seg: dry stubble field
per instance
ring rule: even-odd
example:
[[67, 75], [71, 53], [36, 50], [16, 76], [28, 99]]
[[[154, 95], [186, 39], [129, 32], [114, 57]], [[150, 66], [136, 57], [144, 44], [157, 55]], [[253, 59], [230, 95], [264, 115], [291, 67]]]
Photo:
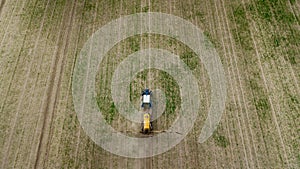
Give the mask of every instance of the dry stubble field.
[[[118, 0], [100, 1], [76, 0], [72, 1], [60, 0], [2, 0], [0, 4], [0, 158], [0, 168], [152, 168], [300, 168], [300, 19], [300, 0], [190, 0], [182, 1], [138, 0]], [[143, 159], [134, 159], [117, 156], [104, 150], [93, 142], [85, 133], [79, 123], [74, 110], [72, 98], [72, 76], [75, 63], [81, 49], [89, 37], [103, 25], [122, 16], [140, 12], [160, 12], [172, 14], [186, 19], [199, 27], [215, 46], [223, 65], [227, 81], [227, 94], [226, 109], [217, 130], [204, 144], [196, 143], [206, 117], [210, 102], [210, 85], [208, 76], [201, 62], [189, 48], [171, 37], [145, 34], [128, 38], [117, 45], [107, 54], [98, 71], [96, 90], [99, 108], [103, 111], [107, 122], [120, 131], [133, 131], [133, 136], [137, 130], [136, 126], [119, 115], [110, 95], [110, 84], [114, 70], [126, 56], [141, 49], [152, 48], [166, 49], [178, 55], [189, 67], [198, 80], [201, 106], [196, 124], [186, 138], [175, 147], [163, 154]], [[167, 129], [174, 121], [180, 104], [179, 88], [174, 79], [164, 72], [153, 69], [146, 69], [138, 74], [130, 85], [131, 101], [138, 106], [138, 95], [143, 87], [160, 88], [166, 95], [166, 111], [154, 124], [157, 129]]]

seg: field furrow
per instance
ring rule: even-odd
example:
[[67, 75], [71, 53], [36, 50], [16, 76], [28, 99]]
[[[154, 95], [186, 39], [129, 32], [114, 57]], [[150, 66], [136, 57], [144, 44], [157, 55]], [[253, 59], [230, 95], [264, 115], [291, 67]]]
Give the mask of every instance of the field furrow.
[[[0, 6], [0, 168], [142, 168], [146, 169], [157, 168], [300, 168], [299, 126], [300, 94], [300, 2], [293, 0], [219, 0], [194, 0], [180, 1], [140, 0], [100, 1], [78, 0], [71, 1], [61, 0], [1, 0]], [[218, 54], [226, 76], [227, 95], [224, 112], [216, 130], [204, 143], [197, 142], [211, 106], [213, 88], [207, 65], [199, 59], [194, 51], [170, 32], [170, 36], [158, 34], [138, 34], [124, 39], [111, 48], [103, 57], [96, 74], [94, 97], [100, 110], [108, 125], [112, 126], [116, 131], [131, 137], [154, 137], [165, 132], [179, 120], [183, 100], [185, 93], [174, 77], [162, 70], [151, 67], [152, 60], [150, 56], [143, 60], [130, 63], [126, 69], [131, 70], [141, 67], [145, 68], [131, 79], [128, 89], [119, 91], [121, 97], [127, 91], [131, 103], [137, 109], [141, 109], [141, 92], [145, 87], [154, 91], [153, 109], [155, 113], [163, 111], [161, 116], [153, 121], [154, 131], [148, 135], [141, 134], [141, 123], [130, 121], [122, 115], [112, 96], [112, 85], [114, 73], [129, 55], [144, 49], [154, 48], [166, 50], [178, 56], [188, 68], [198, 85], [199, 97], [192, 99], [199, 102], [200, 108], [194, 111], [198, 114], [193, 127], [186, 137], [171, 149], [161, 154], [145, 158], [132, 158], [120, 156], [106, 150], [92, 140], [81, 125], [75, 110], [72, 92], [74, 72], [80, 53], [88, 39], [103, 26], [116, 19], [131, 14], [156, 12], [174, 15], [192, 23], [202, 31], [205, 37], [205, 42], [210, 41]], [[120, 23], [115, 34], [121, 39], [125, 36], [121, 32], [131, 33], [135, 28], [123, 29]], [[136, 151], [146, 150], [156, 152], [155, 147], [141, 144], [136, 145]], [[182, 27], [176, 33], [189, 35], [193, 33]], [[94, 56], [87, 54], [89, 69], [93, 64]], [[172, 24], [178, 23], [161, 22], [158, 26], [162, 29]], [[115, 74], [115, 79], [129, 76], [125, 72]], [[164, 68], [177, 60], [173, 58], [164, 63]], [[154, 102], [162, 96], [166, 97], [163, 103]], [[185, 128], [188, 124], [180, 123], [178, 128]], [[128, 148], [125, 142], [120, 142], [123, 149]], [[135, 25], [142, 27], [143, 21], [138, 21]], [[176, 64], [179, 75], [181, 63]], [[194, 82], [186, 81], [185, 85], [190, 86]], [[84, 84], [88, 83], [89, 77], [85, 77]], [[201, 39], [202, 35], [198, 34], [195, 38]], [[206, 53], [205, 49], [201, 47], [201, 53]], [[218, 60], [211, 60], [215, 65]], [[156, 24], [149, 21], [148, 25]]]

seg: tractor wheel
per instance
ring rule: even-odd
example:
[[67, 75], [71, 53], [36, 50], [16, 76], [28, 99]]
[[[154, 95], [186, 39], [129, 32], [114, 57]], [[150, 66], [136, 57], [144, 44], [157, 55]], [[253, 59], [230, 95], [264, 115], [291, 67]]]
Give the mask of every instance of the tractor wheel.
[[141, 130], [143, 134], [144, 132], [143, 122], [141, 125]]

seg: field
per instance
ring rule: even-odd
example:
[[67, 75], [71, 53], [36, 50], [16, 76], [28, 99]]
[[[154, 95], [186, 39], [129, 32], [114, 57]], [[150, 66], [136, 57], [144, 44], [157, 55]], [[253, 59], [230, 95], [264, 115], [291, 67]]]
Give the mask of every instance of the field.
[[[171, 0], [166, 1], [156, 0], [104, 0], [100, 1], [76, 0], [0, 0], [0, 7], [0, 168], [175, 168], [300, 168], [300, 0], [183, 0], [179, 1]], [[197, 80], [200, 92], [198, 116], [193, 129], [177, 146], [162, 154], [146, 158], [129, 158], [118, 156], [103, 149], [92, 141], [82, 128], [76, 114], [72, 97], [72, 80], [74, 68], [81, 50], [92, 34], [109, 22], [123, 16], [141, 12], [161, 12], [181, 17], [199, 27], [216, 48], [224, 68], [227, 85], [227, 94], [226, 107], [218, 127], [210, 138], [204, 143], [197, 142], [209, 108], [211, 89], [208, 75], [201, 61], [189, 47], [172, 37], [154, 34], [143, 34], [130, 37], [120, 42], [109, 51], [100, 65], [96, 78], [95, 92], [98, 105], [108, 123], [117, 130], [130, 136], [143, 137], [138, 133], [140, 124], [132, 123], [119, 114], [111, 96], [111, 85], [114, 69], [129, 55], [142, 49], [153, 48], [165, 49], [177, 55], [190, 69]], [[173, 77], [163, 71], [152, 68], [141, 72], [130, 82], [130, 100], [138, 109], [141, 90], [146, 87], [153, 89], [160, 89], [165, 95], [165, 110], [161, 117], [154, 122], [154, 127], [158, 130], [168, 129], [176, 119], [180, 106], [180, 88]]]

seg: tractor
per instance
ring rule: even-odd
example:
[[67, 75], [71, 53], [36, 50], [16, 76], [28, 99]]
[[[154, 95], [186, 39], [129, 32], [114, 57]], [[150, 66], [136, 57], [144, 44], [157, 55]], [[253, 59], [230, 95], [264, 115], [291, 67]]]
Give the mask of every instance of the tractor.
[[146, 134], [150, 133], [153, 129], [152, 122], [151, 123], [152, 108], [151, 97], [152, 93], [153, 92], [148, 89], [144, 89], [146, 90], [143, 90], [141, 95], [142, 97], [141, 101], [142, 99], [141, 107], [143, 111], [142, 131], [142, 133]]

